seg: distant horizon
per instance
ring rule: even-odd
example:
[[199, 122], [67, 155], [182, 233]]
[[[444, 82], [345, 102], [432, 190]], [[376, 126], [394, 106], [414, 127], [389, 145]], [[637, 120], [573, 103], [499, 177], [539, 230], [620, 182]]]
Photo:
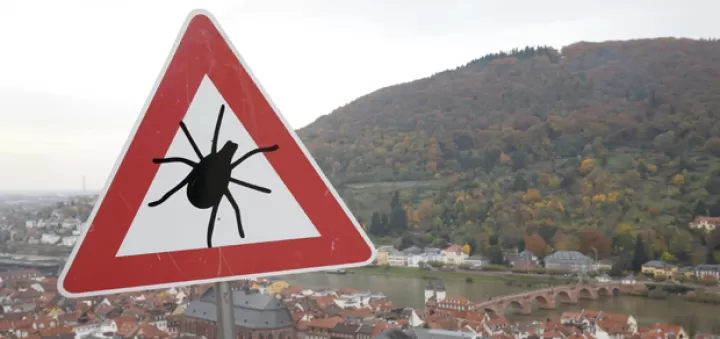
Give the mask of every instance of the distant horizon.
[[18, 190], [14, 189], [8, 190], [0, 189], [0, 197], [17, 195], [26, 196], [36, 196], [59, 195], [72, 195], [95, 194], [99, 194], [103, 189], [87, 189], [83, 191], [82, 189], [26, 189]]

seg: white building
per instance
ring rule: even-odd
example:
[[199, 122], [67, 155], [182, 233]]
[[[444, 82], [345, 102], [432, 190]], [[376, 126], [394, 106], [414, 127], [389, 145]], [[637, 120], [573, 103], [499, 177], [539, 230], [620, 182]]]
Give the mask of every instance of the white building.
[[48, 233], [43, 233], [41, 237], [40, 242], [43, 244], [55, 244], [59, 242], [61, 238], [60, 236], [54, 234]]
[[388, 254], [388, 264], [389, 266], [402, 267], [407, 266], [407, 256], [402, 252], [393, 252]]

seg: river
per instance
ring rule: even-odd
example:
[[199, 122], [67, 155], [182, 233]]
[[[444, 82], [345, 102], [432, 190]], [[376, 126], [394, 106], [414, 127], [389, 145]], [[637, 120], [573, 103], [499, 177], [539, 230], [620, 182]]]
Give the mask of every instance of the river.
[[[582, 300], [577, 304], [571, 305], [559, 304], [555, 310], [535, 310], [531, 316], [507, 315], [511, 321], [523, 322], [553, 316], [559, 316], [563, 311], [600, 310], [607, 312], [633, 315], [641, 325], [649, 325], [660, 322], [670, 323], [679, 315], [696, 315], [698, 319], [698, 329], [709, 332], [711, 324], [718, 322], [718, 314], [720, 307], [707, 304], [695, 303], [676, 299], [658, 300], [625, 296], [623, 297], [602, 297], [596, 300]], [[365, 291], [380, 292], [386, 295], [396, 307], [409, 307], [420, 308], [424, 306], [424, 289], [427, 282], [421, 278], [405, 276], [386, 276], [359, 274], [336, 275], [336, 274], [313, 273], [279, 277], [292, 285], [298, 285], [310, 288], [353, 288]], [[519, 287], [508, 286], [501, 282], [480, 280], [470, 283], [460, 280], [444, 280], [448, 295], [463, 296], [474, 301], [486, 300], [490, 297], [512, 294], [527, 290]]]

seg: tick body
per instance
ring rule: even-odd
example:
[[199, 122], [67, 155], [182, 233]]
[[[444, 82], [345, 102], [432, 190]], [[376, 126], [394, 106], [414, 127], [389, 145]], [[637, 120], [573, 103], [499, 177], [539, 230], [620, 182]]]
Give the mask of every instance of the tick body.
[[187, 197], [190, 203], [194, 206], [200, 209], [206, 209], [214, 206], [218, 204], [224, 196], [229, 184], [232, 172], [232, 158], [239, 146], [229, 140], [217, 153], [210, 154], [201, 160], [188, 176]]
[[233, 208], [235, 213], [238, 231], [241, 238], [245, 237], [239, 208], [229, 189], [229, 184], [233, 183], [263, 193], [269, 194], [272, 190], [259, 186], [232, 177], [232, 170], [241, 163], [253, 155], [261, 153], [278, 151], [278, 145], [262, 148], [252, 149], [237, 160], [232, 160], [238, 148], [237, 144], [228, 140], [218, 152], [217, 148], [218, 138], [225, 106], [221, 105], [213, 137], [211, 153], [203, 156], [184, 123], [180, 121], [180, 126], [192, 147], [199, 160], [196, 162], [185, 158], [175, 157], [153, 159], [153, 163], [159, 164], [168, 163], [184, 163], [192, 168], [189, 174], [179, 183], [159, 199], [148, 204], [148, 206], [153, 207], [160, 205], [185, 186], [188, 200], [193, 206], [199, 209], [207, 209], [212, 208], [207, 230], [207, 247], [212, 248], [212, 236], [219, 205], [223, 198], [226, 198]]

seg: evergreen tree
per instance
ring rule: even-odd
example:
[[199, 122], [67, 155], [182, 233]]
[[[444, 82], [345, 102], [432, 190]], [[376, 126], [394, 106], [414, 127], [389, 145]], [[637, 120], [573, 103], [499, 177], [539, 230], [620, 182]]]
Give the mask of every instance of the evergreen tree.
[[522, 236], [518, 241], [517, 248], [518, 253], [522, 252], [526, 249], [525, 244], [525, 240]]
[[642, 237], [639, 233], [636, 237], [635, 246], [634, 259], [633, 257], [632, 267], [635, 272], [640, 271], [643, 264], [649, 260], [646, 248]]
[[389, 234], [389, 221], [388, 214], [386, 213], [382, 213], [380, 219], [381, 231], [383, 235], [385, 235]]
[[504, 259], [502, 251], [499, 245], [492, 245], [494, 246], [490, 246], [486, 254], [492, 265], [503, 265], [504, 263]]
[[371, 222], [368, 230], [371, 234], [378, 235], [384, 235], [382, 232], [381, 218], [379, 213], [378, 212], [374, 212], [371, 217]]
[[399, 196], [399, 192], [396, 191], [394, 194], [390, 204], [389, 229], [391, 232], [400, 233], [404, 232], [407, 228], [408, 220], [407, 214], [403, 207]]

